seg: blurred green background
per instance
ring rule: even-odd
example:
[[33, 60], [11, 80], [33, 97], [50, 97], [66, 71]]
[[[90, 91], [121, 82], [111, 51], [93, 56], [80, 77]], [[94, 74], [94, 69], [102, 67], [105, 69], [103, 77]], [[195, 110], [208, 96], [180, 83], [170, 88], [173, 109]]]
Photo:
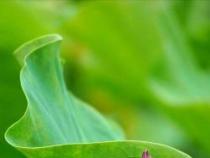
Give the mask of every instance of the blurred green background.
[[108, 117], [115, 120], [121, 125], [129, 139], [138, 139], [167, 144], [183, 151], [197, 158], [210, 157], [210, 49], [210, 0], [135, 0], [113, 1], [109, 0], [87, 1], [48, 0], [44, 1], [38, 0], [21, 1], [9, 0], [0, 2], [0, 119], [0, 157], [7, 158], [22, 158], [21, 154], [5, 143], [4, 136], [5, 130], [24, 113], [26, 106], [26, 101], [21, 89], [19, 79], [20, 68], [13, 54], [14, 50], [21, 44], [33, 38], [50, 33], [60, 33], [64, 38], [62, 45], [62, 53], [64, 72], [69, 89], [76, 95], [97, 108]]

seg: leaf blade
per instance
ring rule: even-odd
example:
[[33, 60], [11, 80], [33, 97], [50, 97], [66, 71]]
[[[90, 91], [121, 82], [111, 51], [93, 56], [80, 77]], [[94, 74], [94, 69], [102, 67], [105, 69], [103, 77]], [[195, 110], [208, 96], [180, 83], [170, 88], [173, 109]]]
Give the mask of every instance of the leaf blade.
[[[22, 53], [24, 58], [19, 58], [20, 62], [24, 64], [21, 70], [20, 78], [22, 87], [28, 102], [28, 106], [26, 112], [23, 117], [8, 129], [5, 135], [5, 137], [8, 143], [22, 152], [28, 157], [37, 158], [78, 157], [76, 158], [82, 157], [93, 158], [98, 157], [102, 158], [109, 157], [123, 157], [139, 155], [145, 148], [147, 148], [152, 151], [154, 150], [154, 156], [161, 158], [165, 155], [171, 158], [175, 157], [185, 158], [190, 157], [174, 149], [172, 149], [166, 146], [137, 141], [118, 141], [124, 139], [122, 133], [112, 127], [104, 117], [69, 93], [65, 84], [62, 72], [62, 66], [59, 59], [59, 47], [61, 39], [59, 35], [49, 35], [34, 40], [28, 43], [19, 49], [17, 54]], [[106, 142], [111, 140], [113, 142]]]

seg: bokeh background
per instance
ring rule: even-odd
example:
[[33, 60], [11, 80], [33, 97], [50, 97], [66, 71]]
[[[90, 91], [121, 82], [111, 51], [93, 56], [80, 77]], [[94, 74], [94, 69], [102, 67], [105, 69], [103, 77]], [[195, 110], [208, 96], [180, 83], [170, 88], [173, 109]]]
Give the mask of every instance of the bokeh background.
[[24, 0], [20, 1], [12, 0], [2, 0], [0, 4], [0, 158], [23, 158], [21, 154], [5, 143], [4, 136], [5, 130], [24, 113], [27, 103], [20, 87], [19, 76], [20, 67], [13, 54], [14, 50], [22, 43], [39, 36], [50, 33], [58, 33], [64, 37], [61, 49], [66, 82], [70, 90], [78, 97], [94, 106], [107, 117], [116, 121], [121, 125], [129, 139], [144, 140], [167, 144], [183, 151], [196, 158], [210, 157], [210, 34], [210, 0], [126, 0], [120, 1], [102, 0], [92, 1], [82, 0], [78, 1], [56, 0]]

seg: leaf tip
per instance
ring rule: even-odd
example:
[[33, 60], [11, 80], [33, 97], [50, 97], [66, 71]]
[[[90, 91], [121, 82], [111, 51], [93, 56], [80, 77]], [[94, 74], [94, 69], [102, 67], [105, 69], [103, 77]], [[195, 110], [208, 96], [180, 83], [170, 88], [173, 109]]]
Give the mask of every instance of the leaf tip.
[[34, 39], [25, 43], [18, 48], [16, 49], [14, 53], [18, 61], [22, 66], [24, 62], [26, 56], [30, 54], [37, 49], [42, 47], [46, 45], [57, 41], [60, 41], [64, 38], [58, 34], [47, 34], [49, 35], [44, 35], [40, 37]]

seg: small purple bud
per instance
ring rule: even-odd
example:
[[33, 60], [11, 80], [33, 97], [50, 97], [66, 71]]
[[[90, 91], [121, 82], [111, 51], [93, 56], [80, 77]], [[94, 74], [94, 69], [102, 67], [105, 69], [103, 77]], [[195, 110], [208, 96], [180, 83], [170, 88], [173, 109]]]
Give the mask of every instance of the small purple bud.
[[148, 150], [145, 150], [142, 155], [142, 158], [151, 158], [150, 154], [149, 154]]

